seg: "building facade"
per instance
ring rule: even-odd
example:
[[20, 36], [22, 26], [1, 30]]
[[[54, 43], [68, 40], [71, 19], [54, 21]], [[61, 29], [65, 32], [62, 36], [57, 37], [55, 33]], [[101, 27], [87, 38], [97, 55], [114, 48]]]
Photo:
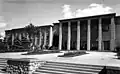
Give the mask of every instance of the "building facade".
[[[39, 27], [41, 30], [39, 34], [35, 37], [34, 38], [34, 44], [39, 46], [43, 44], [43, 45], [52, 46], [58, 47], [59, 50], [92, 50], [102, 51], [106, 50], [111, 51], [115, 51], [115, 48], [120, 46], [120, 18], [118, 15], [117, 17], [115, 13], [112, 13], [108, 14], [100, 15], [84, 17], [77, 18], [65, 19], [59, 20], [59, 23], [53, 23], [53, 26], [43, 26], [45, 27], [39, 26]], [[13, 31], [15, 32], [14, 35], [12, 33], [12, 43], [15, 37], [16, 33], [18, 33], [17, 31]], [[6, 30], [6, 38], [8, 34]], [[20, 31], [21, 33], [25, 33], [26, 32]], [[19, 33], [19, 38], [21, 38], [21, 36]], [[10, 31], [9, 33], [11, 34]], [[26, 33], [25, 35], [27, 35]]]
[[29, 29], [24, 28], [20, 28], [16, 29], [8, 30], [5, 31], [6, 36], [5, 37], [6, 42], [8, 42], [8, 40], [11, 40], [11, 45], [15, 45], [15, 41], [17, 40], [21, 41], [26, 40], [32, 42], [33, 45], [38, 46], [44, 46], [42, 47], [50, 46], [48, 47], [53, 46], [51, 44], [53, 43], [51, 43], [53, 38], [51, 37], [53, 37], [52, 32], [52, 27], [54, 26], [48, 25], [46, 26], [37, 26], [36, 29], [40, 31], [38, 33], [29, 35], [28, 31], [27, 30]]

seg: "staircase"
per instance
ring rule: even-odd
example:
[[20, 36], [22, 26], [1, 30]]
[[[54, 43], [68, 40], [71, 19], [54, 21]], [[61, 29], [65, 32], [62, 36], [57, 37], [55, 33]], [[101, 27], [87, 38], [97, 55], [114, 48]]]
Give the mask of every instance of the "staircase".
[[7, 60], [4, 58], [0, 58], [0, 74], [3, 73], [1, 74], [6, 74], [5, 71], [3, 71], [4, 68], [5, 70], [5, 68], [7, 65]]
[[103, 68], [103, 66], [93, 65], [78, 64], [66, 63], [57, 62], [53, 62], [47, 61], [44, 65], [36, 70], [37, 71], [32, 74], [99, 74], [99, 73]]

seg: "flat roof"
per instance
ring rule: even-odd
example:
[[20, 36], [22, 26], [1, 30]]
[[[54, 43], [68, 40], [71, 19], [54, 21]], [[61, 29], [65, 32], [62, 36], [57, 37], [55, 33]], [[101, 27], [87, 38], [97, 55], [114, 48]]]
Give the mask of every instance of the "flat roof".
[[[5, 32], [9, 31], [13, 31], [17, 30], [26, 29], [24, 27], [22, 28], [16, 28], [8, 30], [5, 30]], [[40, 26], [34, 26], [39, 28], [42, 27], [49, 27], [54, 25], [44, 25]]]
[[64, 21], [77, 20], [83, 20], [95, 18], [100, 18], [101, 16], [101, 18], [105, 17], [109, 17], [114, 16], [117, 14], [115, 13], [110, 13], [108, 14], [96, 15], [92, 16], [80, 17], [74, 18], [64, 19], [58, 20], [61, 21], [59, 22]]

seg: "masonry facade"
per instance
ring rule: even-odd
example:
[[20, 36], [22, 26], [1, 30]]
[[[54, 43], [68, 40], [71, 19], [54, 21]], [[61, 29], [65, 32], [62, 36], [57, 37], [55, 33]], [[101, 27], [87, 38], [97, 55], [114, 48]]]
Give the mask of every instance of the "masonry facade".
[[25, 28], [20, 28], [16, 29], [8, 30], [5, 31], [6, 37], [5, 36], [6, 42], [9, 40], [11, 40], [11, 45], [15, 45], [15, 41], [16, 39], [21, 41], [25, 40], [30, 41], [31, 39], [32, 44], [36, 46], [43, 46], [44, 47], [49, 46], [49, 47], [53, 45], [51, 45], [52, 43], [52, 38], [53, 40], [52, 36], [53, 37], [52, 33], [53, 35], [52, 31], [52, 27], [54, 26], [49, 25], [45, 26], [37, 26], [37, 29], [39, 29], [39, 33], [37, 33], [32, 36], [30, 36]]
[[[109, 14], [100, 15], [84, 17], [77, 18], [65, 19], [59, 20], [59, 23], [53, 23], [53, 25], [51, 26], [43, 26], [45, 27], [39, 26], [39, 27], [41, 30], [41, 32], [35, 37], [34, 38], [35, 45], [39, 45], [39, 46], [43, 44], [44, 45], [50, 46], [54, 46], [58, 48], [58, 50], [89, 50], [87, 51], [93, 50], [102, 51], [106, 50], [111, 51], [115, 51], [115, 48], [119, 46], [120, 46], [120, 32], [119, 34], [120, 26], [120, 17], [115, 14], [116, 13], [113, 13]], [[14, 37], [16, 36], [12, 36], [12, 40], [14, 40]], [[6, 32], [6, 37], [7, 35], [7, 30]], [[46, 43], [47, 41], [48, 39], [48, 43]], [[20, 34], [19, 36], [21, 36]]]

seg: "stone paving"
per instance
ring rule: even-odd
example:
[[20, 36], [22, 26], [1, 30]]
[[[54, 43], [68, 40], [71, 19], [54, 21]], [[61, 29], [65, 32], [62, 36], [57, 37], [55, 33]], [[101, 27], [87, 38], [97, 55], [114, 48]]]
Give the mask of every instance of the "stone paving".
[[116, 66], [120, 67], [120, 60], [118, 59], [117, 58], [116, 53], [112, 52], [98, 52], [92, 51], [88, 51], [86, 52], [90, 54], [87, 54], [74, 57], [58, 57], [56, 56], [64, 54], [62, 53], [53, 53], [49, 54], [35, 55], [20, 55], [27, 52], [19, 52], [15, 53], [17, 52], [13, 53], [0, 53], [0, 58], [36, 58], [42, 61], [47, 61], [62, 62], [72, 63], [83, 64], [90, 64], [97, 65], [112, 66]]

